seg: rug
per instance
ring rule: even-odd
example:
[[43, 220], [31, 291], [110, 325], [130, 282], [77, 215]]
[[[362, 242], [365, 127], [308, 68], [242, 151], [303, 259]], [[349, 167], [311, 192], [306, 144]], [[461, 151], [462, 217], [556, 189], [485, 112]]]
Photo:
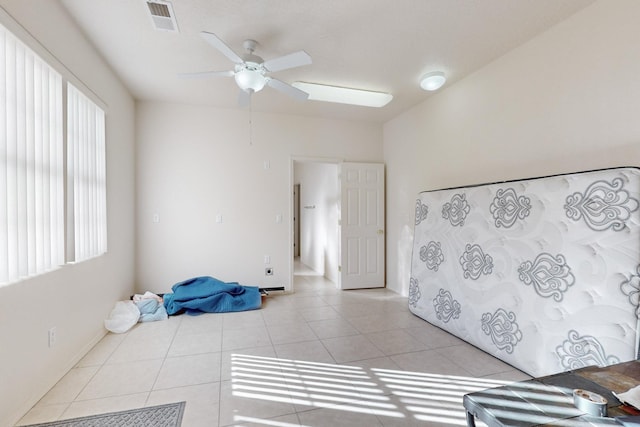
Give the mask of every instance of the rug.
[[23, 427], [180, 427], [186, 402], [178, 402], [164, 405], [134, 409], [120, 412], [115, 412], [84, 417], [31, 425]]

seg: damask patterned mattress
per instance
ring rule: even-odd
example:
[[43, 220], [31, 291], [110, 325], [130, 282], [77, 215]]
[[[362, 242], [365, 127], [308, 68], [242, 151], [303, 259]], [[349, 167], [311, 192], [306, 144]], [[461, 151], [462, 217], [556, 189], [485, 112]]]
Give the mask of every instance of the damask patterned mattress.
[[638, 358], [638, 326], [640, 287], [640, 170], [636, 168], [610, 169], [442, 190], [422, 192], [417, 199], [409, 298], [409, 309], [418, 316], [533, 376], [542, 376], [590, 365], [608, 365]]

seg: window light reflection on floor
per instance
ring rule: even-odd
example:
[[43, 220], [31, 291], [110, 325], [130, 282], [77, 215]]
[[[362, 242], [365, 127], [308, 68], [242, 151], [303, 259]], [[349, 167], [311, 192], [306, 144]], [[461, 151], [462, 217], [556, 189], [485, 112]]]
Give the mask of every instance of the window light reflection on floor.
[[[408, 418], [420, 421], [428, 421], [454, 425], [467, 425], [462, 400], [464, 394], [503, 385], [509, 382], [487, 379], [382, 369], [367, 369], [361, 367], [237, 354], [231, 356], [232, 391], [235, 397], [293, 404], [315, 408], [324, 408], [396, 419]], [[258, 425], [288, 427], [292, 424], [268, 420], [259, 420], [237, 415], [235, 421], [240, 422], [252, 420]]]
[[240, 423], [252, 423], [258, 425], [272, 427], [312, 427], [310, 426], [305, 426], [298, 424], [293, 424], [285, 422], [259, 418], [242, 416], [236, 416], [233, 422]]

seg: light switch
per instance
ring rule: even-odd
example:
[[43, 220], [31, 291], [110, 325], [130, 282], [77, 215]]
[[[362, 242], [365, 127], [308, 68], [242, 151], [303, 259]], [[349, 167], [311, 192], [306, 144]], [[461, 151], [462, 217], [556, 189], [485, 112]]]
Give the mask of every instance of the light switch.
[[215, 218], [216, 223], [222, 223], [222, 216], [221, 214], [217, 214]]
[[282, 223], [283, 218], [282, 214], [277, 214], [275, 219], [276, 223]]
[[152, 219], [153, 223], [159, 223], [159, 215], [158, 213], [154, 213]]

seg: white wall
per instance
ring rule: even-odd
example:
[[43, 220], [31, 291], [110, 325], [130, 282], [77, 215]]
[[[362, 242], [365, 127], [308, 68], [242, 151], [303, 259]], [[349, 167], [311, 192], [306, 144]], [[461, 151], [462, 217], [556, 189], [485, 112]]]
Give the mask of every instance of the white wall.
[[640, 2], [633, 0], [601, 0], [461, 81], [445, 89], [422, 104], [384, 125], [384, 156], [387, 167], [387, 222], [388, 286], [406, 296], [408, 290], [415, 201], [419, 191], [471, 184], [625, 165], [640, 166], [640, 115]]
[[311, 161], [295, 162], [295, 183], [300, 185], [300, 261], [304, 264], [323, 275], [334, 283], [338, 283], [339, 277], [338, 271], [340, 248], [338, 223], [340, 211], [340, 195], [338, 177], [338, 165], [334, 163], [327, 163]]
[[[75, 75], [92, 89], [107, 105], [107, 124], [108, 254], [76, 265], [65, 266], [53, 272], [0, 288], [0, 426], [11, 426], [89, 350], [104, 335], [103, 319], [107, 317], [116, 300], [127, 298], [133, 290], [134, 270], [134, 124], [134, 102], [127, 91], [82, 35], [57, 2], [30, 0], [1, 0], [0, 5], [2, 23], [15, 32], [14, 28], [22, 26]], [[49, 349], [47, 338], [49, 327], [57, 326], [57, 344]]]
[[[382, 125], [292, 116], [264, 114], [253, 112], [251, 133], [249, 129], [249, 112], [153, 102], [138, 102], [137, 107], [137, 291], [167, 292], [176, 282], [200, 275], [210, 275], [225, 281], [237, 281], [245, 285], [290, 287], [292, 255], [290, 247], [293, 173], [293, 159], [305, 157], [342, 159], [351, 161], [382, 162]], [[264, 254], [270, 256], [275, 275], [265, 278]], [[279, 213], [284, 218], [280, 224], [275, 222]], [[217, 214], [222, 216], [222, 223], [215, 222]], [[153, 223], [153, 215], [158, 214], [159, 222]]]

